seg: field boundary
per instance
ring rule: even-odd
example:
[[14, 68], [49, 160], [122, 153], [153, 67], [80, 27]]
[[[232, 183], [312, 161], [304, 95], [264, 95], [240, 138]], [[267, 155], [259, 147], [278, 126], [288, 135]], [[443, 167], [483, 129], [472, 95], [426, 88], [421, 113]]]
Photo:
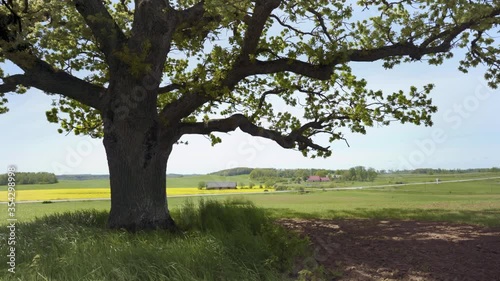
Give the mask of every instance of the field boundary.
[[[440, 181], [437, 183], [435, 181], [419, 182], [409, 183], [395, 184], [391, 184], [371, 186], [342, 187], [335, 188], [317, 188], [321, 190], [331, 191], [352, 190], [375, 189], [389, 187], [397, 187], [404, 186], [421, 185], [451, 183], [466, 182], [487, 180], [500, 179], [500, 177], [489, 177], [487, 178], [477, 178], [456, 180], [452, 180]], [[242, 195], [272, 194], [281, 193], [287, 193], [298, 192], [295, 190], [281, 190], [283, 191], [261, 192], [246, 192], [211, 194], [197, 194], [175, 195], [168, 196], [167, 198], [199, 197], [219, 196]], [[81, 199], [67, 199], [45, 200], [34, 200], [16, 201], [16, 205], [17, 204], [41, 203], [46, 202], [56, 203], [63, 202], [74, 202], [97, 201], [108, 201], [112, 199], [108, 198], [83, 198]], [[9, 202], [0, 202], [0, 204], [6, 204]]]

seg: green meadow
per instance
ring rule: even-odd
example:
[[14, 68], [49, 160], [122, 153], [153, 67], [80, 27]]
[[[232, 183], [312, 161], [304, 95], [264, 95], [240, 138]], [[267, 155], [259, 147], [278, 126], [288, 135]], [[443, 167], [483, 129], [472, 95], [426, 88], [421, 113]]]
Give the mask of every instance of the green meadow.
[[[106, 222], [111, 201], [92, 201], [49, 203], [16, 203], [16, 273], [12, 274], [4, 270], [0, 272], [0, 280], [81, 280], [85, 281], [108, 280], [183, 280], [309, 280], [300, 273], [322, 272], [322, 268], [296, 266], [297, 259], [304, 260], [313, 255], [309, 242], [285, 230], [273, 222], [276, 218], [304, 218], [410, 220], [452, 222], [500, 227], [500, 179], [435, 184], [435, 177], [416, 176], [398, 177], [381, 177], [374, 183], [383, 184], [394, 182], [428, 182], [427, 184], [372, 188], [360, 190], [324, 190], [320, 186], [305, 186], [303, 190], [286, 193], [272, 192], [250, 195], [223, 195], [210, 197], [168, 198], [169, 207], [180, 230], [177, 234], [163, 231], [131, 233], [106, 229]], [[62, 181], [52, 188], [102, 187], [103, 181], [80, 182], [67, 185]], [[208, 178], [199, 176], [186, 178], [177, 178], [170, 184], [179, 187], [186, 186]], [[463, 175], [440, 176], [440, 180], [453, 180], [490, 177], [498, 175]], [[8, 253], [7, 235], [2, 233], [0, 237], [0, 251]], [[0, 224], [7, 224], [7, 205], [5, 211], [0, 213]], [[4, 254], [0, 261], [6, 265], [7, 258]], [[326, 274], [318, 280], [331, 280]], [[343, 186], [357, 185], [349, 182]]]
[[[228, 195], [212, 196], [217, 200], [229, 198], [241, 198], [252, 201], [257, 206], [267, 209], [276, 217], [280, 217], [365, 218], [377, 217], [377, 218], [418, 219], [449, 220], [442, 214], [449, 214], [449, 219], [453, 221], [476, 223], [488, 225], [500, 225], [500, 179], [437, 184], [433, 182], [426, 184], [364, 189], [360, 190], [331, 190], [325, 191], [315, 188], [306, 189], [307, 193], [294, 192], [286, 193], [271, 192], [266, 194], [244, 195]], [[61, 212], [86, 209], [109, 210], [110, 201], [85, 201], [83, 202], [35, 203], [17, 204], [18, 219], [22, 221], [30, 221], [36, 217]], [[180, 198], [168, 198], [169, 208], [174, 210], [180, 206], [187, 200], [197, 201], [198, 197], [190, 197], [190, 199]], [[405, 182], [420, 182], [424, 177], [405, 178]], [[7, 214], [3, 211], [0, 215], [0, 221], [5, 221]], [[479, 177], [486, 177], [489, 175], [475, 175]], [[444, 177], [448, 180], [457, 178], [451, 177]]]

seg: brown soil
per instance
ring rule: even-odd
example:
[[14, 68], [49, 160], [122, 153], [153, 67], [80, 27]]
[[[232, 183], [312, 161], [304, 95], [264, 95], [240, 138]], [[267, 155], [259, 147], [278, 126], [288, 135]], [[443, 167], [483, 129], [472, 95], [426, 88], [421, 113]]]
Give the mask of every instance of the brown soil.
[[[500, 228], [490, 228], [468, 225], [438, 222], [398, 221], [363, 220], [318, 220], [284, 219], [279, 222], [286, 227], [309, 237], [313, 248], [313, 255], [301, 262], [300, 268], [310, 268], [316, 278], [308, 276], [307, 280], [460, 280], [487, 281], [500, 280]], [[320, 266], [324, 268], [326, 273], [318, 273]]]

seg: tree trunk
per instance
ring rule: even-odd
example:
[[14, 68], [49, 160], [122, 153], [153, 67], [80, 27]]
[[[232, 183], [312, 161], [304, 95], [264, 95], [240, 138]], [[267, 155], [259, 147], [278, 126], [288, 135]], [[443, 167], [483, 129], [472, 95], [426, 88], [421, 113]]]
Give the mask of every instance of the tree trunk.
[[166, 200], [166, 167], [169, 154], [175, 141], [170, 137], [171, 141], [165, 140], [156, 120], [136, 118], [128, 118], [117, 120], [103, 116], [104, 122], [104, 144], [106, 151], [110, 176], [111, 198], [111, 209], [108, 221], [108, 226], [113, 229], [125, 229], [129, 231], [164, 229], [175, 230], [175, 224], [169, 213]]

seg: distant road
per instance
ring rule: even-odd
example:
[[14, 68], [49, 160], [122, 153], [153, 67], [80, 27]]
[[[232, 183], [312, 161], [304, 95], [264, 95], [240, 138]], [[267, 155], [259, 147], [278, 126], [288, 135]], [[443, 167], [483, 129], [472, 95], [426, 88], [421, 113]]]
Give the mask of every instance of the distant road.
[[[366, 186], [348, 187], [336, 188], [323, 188], [322, 190], [334, 191], [341, 190], [354, 190], [369, 189], [389, 187], [394, 187], [418, 185], [438, 184], [434, 181], [430, 182], [422, 182], [399, 184], [390, 184], [386, 185]], [[254, 192], [241, 192], [237, 193], [215, 194], [200, 194], [180, 195], [176, 195], [168, 196], [168, 198], [196, 197], [222, 196], [237, 195], [245, 195], [268, 194], [283, 193], [298, 192], [295, 190], [286, 190], [282, 191], [275, 191], [267, 193], [265, 192], [260, 193]], [[38, 200], [16, 201], [17, 204], [24, 203], [40, 203], [48, 201], [55, 203], [58, 202], [73, 202], [96, 201], [109, 201], [111, 198], [89, 198], [87, 199], [70, 199], [48, 200]], [[439, 181], [439, 184], [444, 183], [451, 183], [466, 182], [488, 180], [496, 179], [500, 179], [500, 177], [491, 177], [487, 178], [478, 178], [457, 180]], [[7, 202], [0, 202], [0, 204], [7, 204]]]
[[[418, 182], [414, 183], [394, 184], [385, 185], [369, 186], [348, 187], [342, 188], [325, 188], [325, 190], [354, 190], [372, 188], [380, 188], [389, 187], [406, 186], [417, 185], [438, 184], [434, 181], [430, 182]], [[465, 182], [478, 181], [485, 180], [500, 179], [500, 177], [490, 177], [488, 178], [481, 178], [467, 179], [457, 180], [439, 181], [439, 184], [444, 183], [450, 183]]]

